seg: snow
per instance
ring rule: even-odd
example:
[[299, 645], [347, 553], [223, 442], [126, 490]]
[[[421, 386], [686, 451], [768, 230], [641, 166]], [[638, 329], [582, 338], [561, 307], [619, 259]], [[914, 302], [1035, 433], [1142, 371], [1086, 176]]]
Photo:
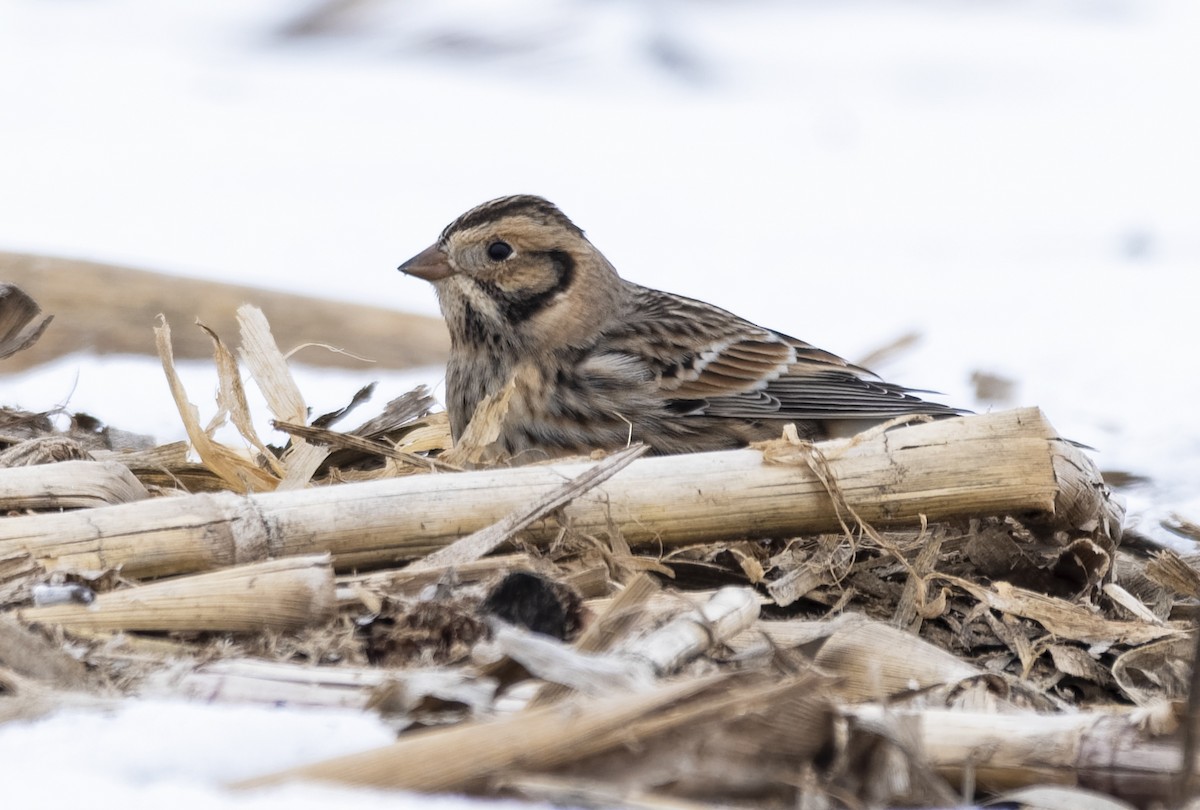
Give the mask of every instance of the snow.
[[[298, 810], [327, 810], [331, 807], [351, 806], [372, 810], [403, 810], [419, 807], [453, 810], [458, 808], [517, 807], [515, 802], [479, 802], [457, 797], [432, 798], [400, 792], [339, 788], [310, 782], [234, 793], [221, 785], [300, 764], [385, 746], [395, 737], [373, 716], [361, 712], [212, 705], [144, 699], [126, 701], [110, 712], [66, 711], [36, 722], [0, 724], [0, 758], [11, 776], [4, 790], [6, 807], [60, 807], [79, 802], [84, 790], [89, 807], [155, 810], [159, 808], [262, 810], [284, 806]], [[63, 773], [70, 773], [70, 783], [63, 783]]]
[[[947, 401], [978, 409], [1039, 404], [1062, 433], [1095, 448], [1100, 467], [1143, 475], [1150, 483], [1127, 494], [1136, 528], [1165, 541], [1157, 522], [1172, 511], [1200, 521], [1200, 432], [1193, 415], [1200, 393], [1194, 322], [1200, 254], [1200, 120], [1191, 85], [1200, 71], [1200, 6], [1187, 0], [1014, 0], [981, 4], [951, 0], [727, 3], [446, 0], [438, 3], [360, 4], [337, 35], [288, 39], [278, 32], [312, 6], [307, 3], [0, 0], [0, 249], [53, 253], [435, 313], [431, 289], [394, 271], [462, 210], [497, 195], [533, 191], [556, 201], [628, 278], [713, 302], [853, 359], [914, 330], [920, 344], [875, 370], [896, 382], [945, 392]], [[60, 403], [168, 441], [183, 436], [156, 360], [79, 356], [0, 380], [0, 401], [38, 410]], [[213, 786], [236, 771], [193, 773], [152, 757], [154, 780], [115, 764], [146, 757], [130, 740], [105, 744], [108, 765], [94, 774], [101, 802], [158, 795], [198, 806], [227, 801]], [[381, 378], [380, 402], [420, 380], [437, 384], [440, 368], [387, 376], [299, 370], [315, 411], [333, 409], [367, 380]], [[317, 752], [298, 750], [315, 730], [281, 731], [277, 715], [172, 708], [197, 726], [261, 722], [297, 762]], [[57, 751], [82, 720], [75, 714], [0, 733], [15, 757], [33, 741]], [[969, 379], [978, 370], [1015, 380], [1012, 402], [977, 402]], [[263, 744], [239, 733], [198, 756], [241, 756], [267, 770]], [[204, 363], [183, 367], [191, 397], [207, 416], [215, 378]], [[135, 730], [148, 719], [133, 705], [94, 727]]]

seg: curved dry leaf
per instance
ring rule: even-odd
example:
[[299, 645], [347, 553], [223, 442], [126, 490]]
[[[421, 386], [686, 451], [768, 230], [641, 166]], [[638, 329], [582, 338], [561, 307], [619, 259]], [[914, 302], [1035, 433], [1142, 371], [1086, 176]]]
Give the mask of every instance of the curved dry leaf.
[[241, 344], [239, 354], [266, 399], [269, 409], [278, 421], [307, 424], [307, 406], [282, 353], [276, 344], [265, 316], [259, 308], [247, 304], [238, 308], [237, 315], [240, 330]]
[[1188, 635], [1181, 635], [1136, 648], [1120, 655], [1113, 664], [1112, 672], [1117, 684], [1126, 695], [1140, 705], [1145, 706], [1164, 700], [1186, 700], [1191, 673], [1191, 660], [1195, 646], [1193, 638]]
[[1089, 655], [1087, 651], [1075, 646], [1064, 644], [1052, 644], [1047, 647], [1056, 669], [1070, 676], [1083, 679], [1106, 687], [1112, 685], [1113, 679], [1110, 671]]
[[450, 432], [448, 414], [444, 411], [425, 416], [415, 424], [419, 425], [406, 433], [404, 437], [397, 446], [398, 449], [411, 453], [423, 453], [435, 451], [445, 452], [451, 448], [453, 444]]
[[269, 491], [275, 489], [278, 482], [275, 477], [228, 448], [213, 440], [202, 427], [199, 420], [199, 411], [190, 401], [175, 368], [171, 340], [170, 328], [164, 316], [159, 315], [159, 325], [154, 329], [157, 348], [172, 395], [191, 444], [203, 464], [235, 491]]
[[[242, 341], [239, 353], [267, 402], [268, 407], [276, 420], [307, 425], [308, 409], [302, 394], [289, 368], [285, 357], [276, 344], [266, 317], [259, 308], [246, 304], [238, 308], [237, 315]], [[282, 490], [298, 489], [306, 486], [329, 453], [330, 448], [311, 444], [300, 438], [294, 437], [291, 447], [284, 453], [281, 461], [286, 470], [278, 487]]]
[[40, 306], [27, 294], [15, 285], [0, 282], [0, 360], [29, 347], [39, 339], [54, 317], [49, 315], [38, 324], [32, 323], [41, 311]]
[[255, 430], [236, 358], [223, 342], [217, 333], [198, 320], [197, 325], [208, 334], [213, 343], [214, 361], [218, 375], [218, 391], [217, 395], [218, 413], [211, 421], [206, 431], [210, 436], [227, 414], [242, 437], [259, 452], [274, 474], [282, 478], [286, 471], [284, 467], [262, 441]]
[[939, 573], [934, 575], [960, 588], [991, 609], [1036, 621], [1059, 638], [1091, 643], [1137, 645], [1180, 634], [1182, 631], [1134, 620], [1128, 621], [1109, 620], [1080, 605], [1062, 599], [1015, 587], [1005, 582], [996, 582], [989, 588], [959, 577]]
[[853, 698], [869, 700], [943, 684], [954, 683], [981, 675], [983, 671], [959, 659], [950, 653], [927, 642], [913, 634], [876, 621], [866, 621], [852, 624], [836, 632], [825, 641], [815, 659], [815, 663], [824, 670], [844, 678], [840, 689]]
[[936, 619], [943, 615], [947, 608], [950, 589], [946, 587], [938, 588], [938, 594], [931, 600], [927, 599], [924, 603], [918, 606], [917, 611], [919, 616], [925, 620], [931, 620]]
[[1162, 549], [1146, 565], [1144, 571], [1146, 577], [1175, 594], [1193, 598], [1200, 598], [1200, 570], [1172, 549]]

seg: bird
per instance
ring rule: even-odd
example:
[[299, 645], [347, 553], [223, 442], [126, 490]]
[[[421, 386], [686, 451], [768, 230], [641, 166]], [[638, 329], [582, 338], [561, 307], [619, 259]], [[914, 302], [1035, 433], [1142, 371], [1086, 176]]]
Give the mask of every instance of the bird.
[[798, 438], [814, 440], [852, 434], [896, 417], [919, 414], [945, 418], [965, 412], [917, 397], [926, 392], [889, 383], [829, 352], [708, 303], [626, 281], [576, 224], [543, 197], [522, 194], [495, 199], [472, 208], [449, 224], [434, 244], [399, 266], [400, 272], [432, 283], [452, 341], [445, 377], [445, 402], [453, 441], [461, 441], [475, 415], [503, 395], [505, 407], [488, 410], [499, 456], [531, 460], [619, 449], [640, 440], [656, 455], [733, 449], [760, 440], [780, 437], [786, 424], [794, 424]]

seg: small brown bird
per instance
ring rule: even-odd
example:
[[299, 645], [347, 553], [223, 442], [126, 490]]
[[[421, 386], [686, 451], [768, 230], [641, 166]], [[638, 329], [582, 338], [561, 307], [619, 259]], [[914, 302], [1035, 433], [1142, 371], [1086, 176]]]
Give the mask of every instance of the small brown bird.
[[541, 197], [522, 195], [491, 200], [465, 213], [448, 226], [435, 244], [400, 266], [398, 270], [433, 283], [451, 335], [451, 349], [446, 378], [446, 404], [455, 441], [461, 438], [481, 402], [508, 393], [498, 441], [509, 456], [542, 457], [624, 447], [630, 441], [643, 441], [660, 454], [736, 448], [754, 440], [779, 436], [785, 423], [794, 422], [802, 437], [817, 439], [852, 432], [903, 414], [955, 415], [961, 411], [917, 398], [910, 389], [878, 380], [871, 373], [800, 340], [754, 324], [716, 306], [627, 282], [559, 209]]

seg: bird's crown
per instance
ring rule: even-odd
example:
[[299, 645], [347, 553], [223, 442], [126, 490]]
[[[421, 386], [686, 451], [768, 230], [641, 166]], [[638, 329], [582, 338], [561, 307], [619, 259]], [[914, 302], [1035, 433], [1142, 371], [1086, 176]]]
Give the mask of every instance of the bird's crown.
[[451, 236], [456, 233], [495, 223], [508, 218], [518, 217], [530, 219], [541, 224], [562, 227], [581, 237], [584, 232], [577, 226], [550, 201], [535, 195], [513, 195], [495, 199], [481, 204], [461, 215], [443, 230], [439, 240], [439, 244], [446, 244]]

